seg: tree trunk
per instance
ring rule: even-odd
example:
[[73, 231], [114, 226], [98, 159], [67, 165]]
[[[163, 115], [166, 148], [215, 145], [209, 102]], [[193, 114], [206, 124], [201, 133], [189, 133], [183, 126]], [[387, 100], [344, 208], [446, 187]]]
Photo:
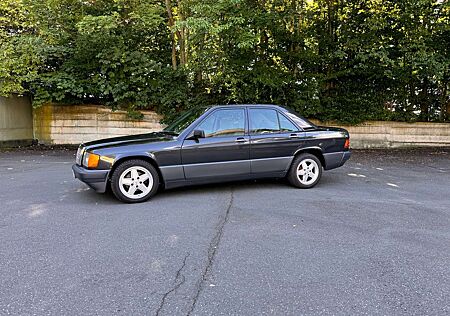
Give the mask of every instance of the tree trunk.
[[[178, 39], [180, 54], [180, 65], [184, 67], [187, 63], [186, 48], [186, 30], [184, 26], [181, 29], [176, 31]], [[184, 9], [182, 5], [179, 0], [177, 0], [177, 5], [178, 9], [177, 14], [180, 21], [185, 21], [185, 14]]]
[[417, 103], [417, 99], [415, 94], [416, 92], [416, 87], [414, 81], [414, 80], [411, 76], [409, 83], [409, 103], [407, 109], [408, 114], [412, 114], [414, 111], [415, 106]]
[[172, 5], [171, 0], [165, 0], [166, 9], [168, 16], [168, 21], [172, 34], [172, 67], [175, 71], [177, 68], [177, 62], [176, 45], [176, 41], [175, 34], [172, 30], [172, 29], [174, 25], [174, 20], [172, 12]]
[[428, 86], [428, 78], [424, 78], [422, 84], [422, 89], [420, 97], [420, 111], [421, 109], [420, 115], [421, 119], [425, 121], [429, 121], [429, 105]]
[[[334, 27], [335, 9], [333, 0], [327, 0], [327, 22], [328, 34], [330, 42], [327, 51], [327, 55], [331, 55], [331, 51], [335, 51], [335, 31]], [[333, 60], [331, 60], [327, 66], [327, 81], [326, 88], [328, 96], [331, 96], [331, 91], [334, 89], [335, 85], [334, 79], [330, 79], [335, 69]]]
[[184, 27], [181, 31], [177, 31], [178, 36], [179, 38], [180, 56], [180, 64], [181, 66], [185, 66], [187, 64], [186, 51], [185, 31], [184, 29]]
[[172, 66], [173, 70], [176, 70], [177, 68], [177, 64], [176, 47], [176, 43], [173, 34], [172, 43], [172, 54], [171, 52]]
[[444, 82], [443, 90], [442, 95], [442, 110], [441, 108], [442, 120], [445, 121], [450, 121], [450, 99], [447, 98], [448, 86], [448, 82]]

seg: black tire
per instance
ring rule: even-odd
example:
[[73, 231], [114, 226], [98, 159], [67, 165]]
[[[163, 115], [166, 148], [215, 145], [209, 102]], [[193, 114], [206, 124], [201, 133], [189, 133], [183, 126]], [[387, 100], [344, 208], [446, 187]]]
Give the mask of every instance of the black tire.
[[[154, 166], [148, 162], [140, 159], [135, 159], [122, 162], [114, 171], [111, 177], [111, 189], [116, 198], [123, 202], [130, 203], [137, 203], [146, 201], [156, 194], [158, 190], [160, 182], [158, 173]], [[153, 185], [149, 192], [144, 196], [137, 198], [131, 198], [127, 196], [121, 191], [120, 186], [120, 177], [125, 171], [132, 167], [138, 167], [146, 169], [150, 173], [153, 178]]]
[[[320, 180], [322, 175], [323, 169], [322, 165], [319, 159], [315, 155], [308, 153], [303, 153], [295, 157], [291, 165], [291, 167], [288, 173], [287, 178], [290, 184], [298, 188], [306, 189], [314, 187]], [[317, 177], [313, 182], [305, 184], [300, 181], [298, 174], [297, 176], [297, 171], [300, 165], [304, 162], [310, 162], [312, 159], [317, 165], [317, 170], [318, 174]], [[313, 178], [308, 177], [311, 181]]]

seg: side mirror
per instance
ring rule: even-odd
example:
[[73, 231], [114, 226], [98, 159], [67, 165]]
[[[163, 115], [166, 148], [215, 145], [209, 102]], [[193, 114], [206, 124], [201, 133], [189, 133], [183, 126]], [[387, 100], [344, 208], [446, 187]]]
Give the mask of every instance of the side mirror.
[[196, 139], [205, 138], [205, 134], [204, 130], [194, 130], [193, 133], [193, 138]]

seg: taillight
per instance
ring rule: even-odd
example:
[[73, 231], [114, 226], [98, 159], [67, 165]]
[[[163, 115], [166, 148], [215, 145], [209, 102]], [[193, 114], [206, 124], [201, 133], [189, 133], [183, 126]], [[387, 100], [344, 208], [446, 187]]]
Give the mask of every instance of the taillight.
[[349, 149], [350, 147], [350, 141], [348, 137], [345, 141], [344, 145], [344, 149]]

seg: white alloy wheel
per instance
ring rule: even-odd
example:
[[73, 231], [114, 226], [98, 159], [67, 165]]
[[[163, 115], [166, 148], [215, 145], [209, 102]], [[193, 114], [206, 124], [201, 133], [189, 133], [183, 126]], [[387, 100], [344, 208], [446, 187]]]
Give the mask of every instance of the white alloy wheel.
[[154, 184], [154, 180], [152, 175], [149, 170], [141, 166], [132, 166], [123, 171], [119, 178], [119, 188], [122, 194], [128, 198], [135, 200], [144, 197], [149, 194], [152, 189]]
[[309, 185], [315, 182], [319, 176], [319, 167], [317, 163], [317, 162], [312, 159], [307, 158], [307, 159], [302, 160], [298, 166], [297, 171], [297, 177], [301, 184], [305, 185]]

